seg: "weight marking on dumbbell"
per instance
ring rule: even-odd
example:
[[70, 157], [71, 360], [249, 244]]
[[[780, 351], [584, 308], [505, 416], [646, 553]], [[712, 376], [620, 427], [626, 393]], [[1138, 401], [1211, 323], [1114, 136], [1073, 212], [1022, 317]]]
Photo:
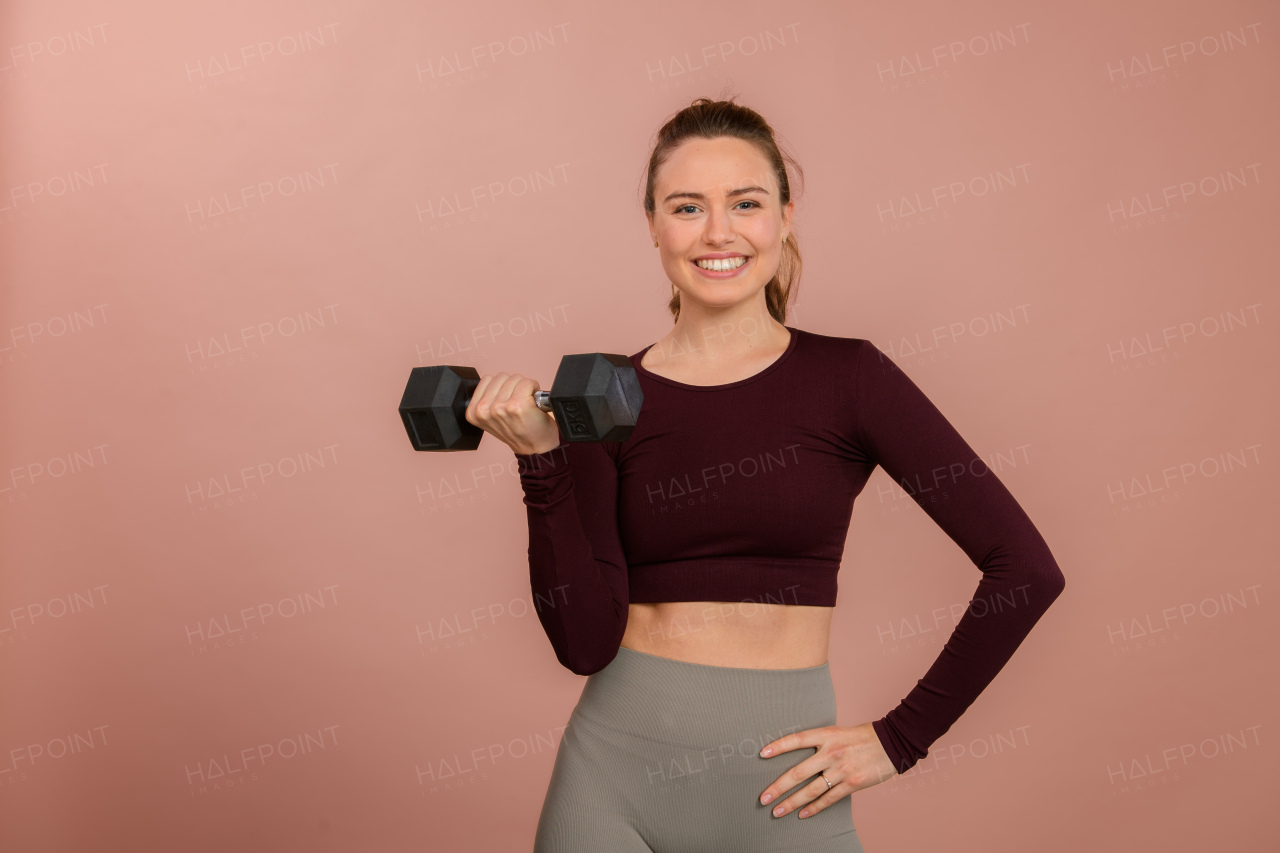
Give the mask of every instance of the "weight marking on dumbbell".
[[565, 417], [565, 425], [568, 432], [575, 436], [583, 436], [591, 434], [583, 408], [577, 400], [566, 400], [561, 403], [561, 409]]

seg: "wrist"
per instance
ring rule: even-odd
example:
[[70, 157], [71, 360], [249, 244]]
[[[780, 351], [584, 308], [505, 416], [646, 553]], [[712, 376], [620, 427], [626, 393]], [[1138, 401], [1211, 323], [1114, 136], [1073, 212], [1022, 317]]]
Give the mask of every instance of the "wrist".
[[544, 441], [540, 443], [522, 444], [513, 445], [511, 446], [514, 453], [519, 456], [531, 456], [545, 454], [560, 447], [563, 443], [558, 435], [552, 440]]
[[542, 445], [520, 445], [527, 452], [515, 451], [518, 470], [523, 480], [539, 480], [547, 478], [555, 478], [560, 473], [568, 470], [568, 456], [566, 443], [562, 441], [557, 445], [545, 450], [536, 449]]

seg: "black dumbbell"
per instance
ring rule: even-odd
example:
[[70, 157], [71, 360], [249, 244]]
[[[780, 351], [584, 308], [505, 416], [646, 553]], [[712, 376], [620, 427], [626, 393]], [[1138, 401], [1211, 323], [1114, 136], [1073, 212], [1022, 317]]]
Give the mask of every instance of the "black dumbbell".
[[[535, 402], [541, 410], [553, 413], [561, 436], [569, 442], [606, 442], [627, 440], [636, 425], [643, 399], [636, 372], [627, 355], [586, 353], [563, 356], [550, 391], [534, 391]], [[413, 368], [399, 407], [399, 412], [414, 449], [421, 451], [455, 451], [476, 449], [484, 431], [467, 421], [464, 414], [480, 378], [474, 367], [435, 365]]]

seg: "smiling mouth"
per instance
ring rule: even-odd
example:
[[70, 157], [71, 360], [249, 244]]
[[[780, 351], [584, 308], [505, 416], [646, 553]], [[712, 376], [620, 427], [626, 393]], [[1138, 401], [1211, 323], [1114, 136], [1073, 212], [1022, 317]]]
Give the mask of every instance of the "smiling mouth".
[[693, 263], [703, 270], [720, 272], [736, 270], [747, 262], [748, 258], [744, 256], [739, 256], [730, 258], [697, 260]]

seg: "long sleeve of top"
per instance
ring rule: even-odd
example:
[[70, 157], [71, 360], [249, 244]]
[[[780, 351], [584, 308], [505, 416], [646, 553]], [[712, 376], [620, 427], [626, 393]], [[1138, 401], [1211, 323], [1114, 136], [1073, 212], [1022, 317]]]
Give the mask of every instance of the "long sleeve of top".
[[627, 621], [629, 601], [627, 567], [619, 539], [616, 515], [617, 474], [614, 460], [604, 444], [565, 441], [562, 437], [559, 447], [541, 454], [516, 454], [528, 517], [530, 578], [535, 610], [561, 664], [577, 674], [587, 675], [604, 668], [616, 655]]
[[982, 573], [975, 594], [931, 668], [898, 706], [872, 725], [898, 771], [902, 773], [926, 755], [931, 744], [943, 735], [994, 678], [1041, 616], [1065, 587], [1065, 580], [1045, 541], [1009, 491], [915, 384], [877, 348], [867, 342], [862, 348], [859, 367], [856, 441], [869, 460], [874, 460], [954, 541]]
[[629, 602], [720, 601], [835, 606], [837, 581], [854, 503], [878, 465], [896, 484], [870, 497], [882, 504], [910, 497], [956, 544], [983, 574], [973, 598], [932, 666], [899, 704], [872, 726], [899, 773], [917, 763], [994, 678], [1065, 585], [1063, 576], [1039, 532], [1003, 484], [907, 375], [868, 340], [820, 335], [789, 327], [792, 339], [782, 356], [761, 372], [738, 382], [712, 386], [688, 385], [650, 373], [640, 363], [646, 349], [632, 356], [645, 398], [636, 429], [624, 443], [563, 443], [545, 454], [517, 455], [528, 515], [530, 576], [538, 616], [563, 666], [587, 676], [612, 662], [625, 629]]

